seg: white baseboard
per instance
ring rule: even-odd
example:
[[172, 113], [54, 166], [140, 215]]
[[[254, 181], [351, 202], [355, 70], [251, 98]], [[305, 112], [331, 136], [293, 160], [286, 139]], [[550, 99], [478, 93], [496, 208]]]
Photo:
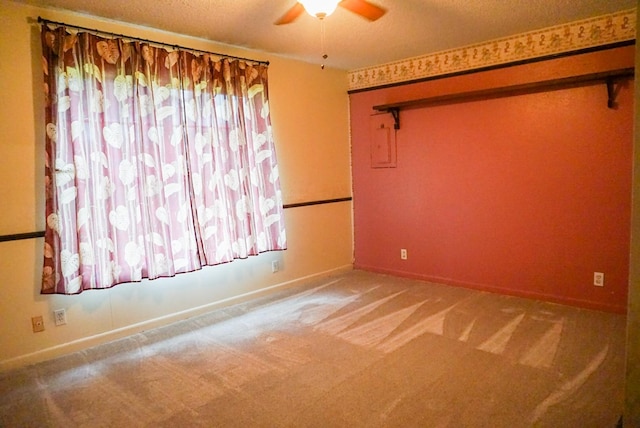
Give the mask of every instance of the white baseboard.
[[138, 333], [147, 330], [167, 325], [182, 320], [203, 314], [216, 309], [240, 303], [295, 286], [308, 281], [353, 270], [353, 265], [345, 265], [340, 267], [291, 280], [239, 295], [234, 296], [182, 311], [159, 317], [99, 334], [89, 336], [20, 356], [0, 361], [0, 372], [19, 368], [55, 358]]

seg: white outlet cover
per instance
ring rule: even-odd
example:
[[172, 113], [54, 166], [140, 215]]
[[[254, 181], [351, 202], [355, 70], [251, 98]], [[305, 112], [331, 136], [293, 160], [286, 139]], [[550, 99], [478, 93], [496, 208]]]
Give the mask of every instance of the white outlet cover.
[[594, 286], [603, 287], [604, 285], [604, 273], [598, 272], [594, 272]]
[[66, 312], [65, 309], [59, 309], [54, 311], [54, 317], [55, 325], [58, 326], [67, 324], [66, 316]]

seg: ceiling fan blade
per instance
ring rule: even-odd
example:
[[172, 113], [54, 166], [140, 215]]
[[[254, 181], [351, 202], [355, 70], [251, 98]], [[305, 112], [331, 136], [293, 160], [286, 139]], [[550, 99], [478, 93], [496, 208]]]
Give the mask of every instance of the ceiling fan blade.
[[304, 7], [301, 3], [298, 2], [291, 8], [281, 17], [275, 22], [275, 25], [280, 25], [287, 24], [292, 22], [301, 15], [305, 11]]
[[365, 0], [343, 0], [338, 5], [371, 21], [375, 21], [381, 17], [386, 13], [386, 10], [369, 2]]

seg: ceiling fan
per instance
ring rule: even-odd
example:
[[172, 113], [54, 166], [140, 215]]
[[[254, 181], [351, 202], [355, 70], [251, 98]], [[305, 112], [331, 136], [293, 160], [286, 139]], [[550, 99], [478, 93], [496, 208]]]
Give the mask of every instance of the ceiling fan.
[[342, 7], [371, 21], [375, 21], [385, 14], [386, 10], [365, 0], [300, 0], [281, 17], [274, 24], [281, 25], [291, 23], [297, 18], [306, 10], [309, 14], [322, 20], [324, 18], [332, 13], [338, 6]]

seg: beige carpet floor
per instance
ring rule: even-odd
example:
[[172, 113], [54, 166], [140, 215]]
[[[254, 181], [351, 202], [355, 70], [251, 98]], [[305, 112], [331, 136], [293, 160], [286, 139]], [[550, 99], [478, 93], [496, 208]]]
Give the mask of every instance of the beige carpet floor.
[[506, 427], [614, 427], [623, 409], [625, 316], [616, 315], [357, 271], [353, 271], [167, 326], [39, 364], [0, 374], [0, 427]]

